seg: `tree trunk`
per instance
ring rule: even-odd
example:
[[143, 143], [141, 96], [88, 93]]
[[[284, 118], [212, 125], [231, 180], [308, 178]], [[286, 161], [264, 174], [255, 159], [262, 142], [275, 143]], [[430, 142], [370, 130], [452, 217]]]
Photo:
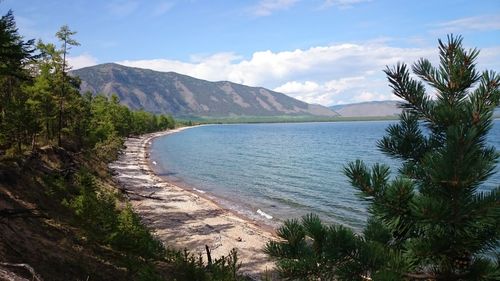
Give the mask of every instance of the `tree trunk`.
[[32, 152], [35, 151], [36, 145], [36, 133], [33, 133], [32, 136], [31, 150]]
[[66, 63], [67, 43], [65, 39], [63, 49], [63, 55], [62, 76], [62, 81], [60, 98], [59, 111], [59, 123], [58, 142], [58, 146], [61, 146], [61, 135], [63, 119], [63, 99], [65, 95], [65, 71]]
[[63, 94], [61, 89], [60, 101], [59, 106], [58, 131], [58, 146], [61, 146], [61, 138], [62, 126], [62, 122], [63, 116], [62, 118], [63, 112]]
[[22, 141], [20, 136], [18, 133], [17, 140], [17, 150], [20, 155], [22, 151]]
[[46, 128], [46, 132], [45, 139], [47, 144], [48, 144], [50, 139], [50, 135], [49, 131], [50, 129], [49, 120], [46, 116], [46, 123], [45, 121], [46, 125], [45, 123]]

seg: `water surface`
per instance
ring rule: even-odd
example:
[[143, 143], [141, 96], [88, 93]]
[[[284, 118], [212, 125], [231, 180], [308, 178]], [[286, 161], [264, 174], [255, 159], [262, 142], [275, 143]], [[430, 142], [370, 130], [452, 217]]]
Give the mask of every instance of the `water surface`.
[[[356, 195], [356, 191], [348, 182], [342, 168], [349, 162], [362, 158], [368, 165], [378, 162], [390, 165], [395, 173], [400, 163], [384, 155], [376, 149], [376, 144], [385, 134], [385, 130], [392, 121], [364, 121], [358, 122], [268, 124], [210, 125], [194, 128], [156, 139], [152, 145], [152, 159], [157, 163], [155, 170], [170, 180], [199, 192], [205, 192], [225, 207], [235, 210], [249, 217], [275, 225], [285, 219], [298, 217], [311, 212], [318, 213], [326, 222], [343, 224], [358, 230], [362, 229], [367, 217], [365, 205]], [[500, 120], [496, 120], [491, 137], [490, 142], [500, 149]], [[484, 188], [500, 183], [500, 174], [496, 173]]]

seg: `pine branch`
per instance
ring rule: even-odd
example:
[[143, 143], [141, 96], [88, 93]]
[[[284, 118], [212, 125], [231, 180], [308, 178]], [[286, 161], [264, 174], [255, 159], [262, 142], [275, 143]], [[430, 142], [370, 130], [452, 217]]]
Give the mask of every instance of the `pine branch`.
[[430, 122], [433, 121], [433, 115], [431, 114], [432, 102], [426, 94], [424, 85], [420, 82], [418, 82], [410, 78], [409, 72], [405, 64], [398, 64], [392, 68], [387, 67], [384, 71], [386, 74], [391, 87], [395, 95], [405, 100], [407, 102], [401, 104], [401, 107], [411, 111], [412, 113], [417, 114]]

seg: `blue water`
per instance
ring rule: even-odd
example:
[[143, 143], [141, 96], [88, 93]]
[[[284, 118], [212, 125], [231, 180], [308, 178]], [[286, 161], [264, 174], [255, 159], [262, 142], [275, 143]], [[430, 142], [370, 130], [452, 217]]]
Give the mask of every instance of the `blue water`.
[[[395, 174], [400, 163], [382, 154], [376, 147], [376, 143], [385, 133], [385, 129], [392, 121], [271, 124], [212, 125], [192, 128], [172, 135], [156, 139], [152, 145], [152, 159], [158, 163], [155, 169], [159, 174], [180, 185], [198, 192], [204, 192], [225, 207], [232, 209], [248, 217], [274, 225], [288, 218], [295, 218], [311, 212], [317, 213], [329, 223], [340, 223], [358, 230], [362, 228], [367, 218], [366, 207], [356, 195], [356, 191], [348, 182], [342, 168], [349, 162], [360, 158], [370, 165], [377, 162], [388, 164]], [[496, 120], [489, 142], [500, 149], [500, 120]], [[500, 184], [500, 173], [496, 173], [490, 180], [485, 188]]]

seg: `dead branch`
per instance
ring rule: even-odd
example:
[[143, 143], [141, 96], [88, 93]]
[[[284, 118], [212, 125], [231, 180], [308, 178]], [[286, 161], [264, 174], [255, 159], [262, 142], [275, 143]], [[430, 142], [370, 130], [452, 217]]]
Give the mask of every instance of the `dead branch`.
[[[125, 189], [121, 189], [122, 192], [128, 195], [132, 195], [144, 198], [155, 200], [164, 200], [160, 197], [158, 197], [149, 195], [145, 195], [141, 194], [131, 191]], [[154, 191], [153, 193], [150, 194], [154, 194]]]
[[5, 209], [0, 209], [0, 218], [7, 218], [28, 217], [43, 217], [43, 215], [39, 213], [39, 209], [33, 209], [23, 208], [19, 209], [3, 208]]
[[12, 263], [0, 262], [0, 265], [5, 266], [14, 267], [18, 267], [23, 268], [29, 271], [32, 275], [33, 280], [39, 281], [43, 281], [43, 280], [35, 271], [29, 264], [21, 263]]

